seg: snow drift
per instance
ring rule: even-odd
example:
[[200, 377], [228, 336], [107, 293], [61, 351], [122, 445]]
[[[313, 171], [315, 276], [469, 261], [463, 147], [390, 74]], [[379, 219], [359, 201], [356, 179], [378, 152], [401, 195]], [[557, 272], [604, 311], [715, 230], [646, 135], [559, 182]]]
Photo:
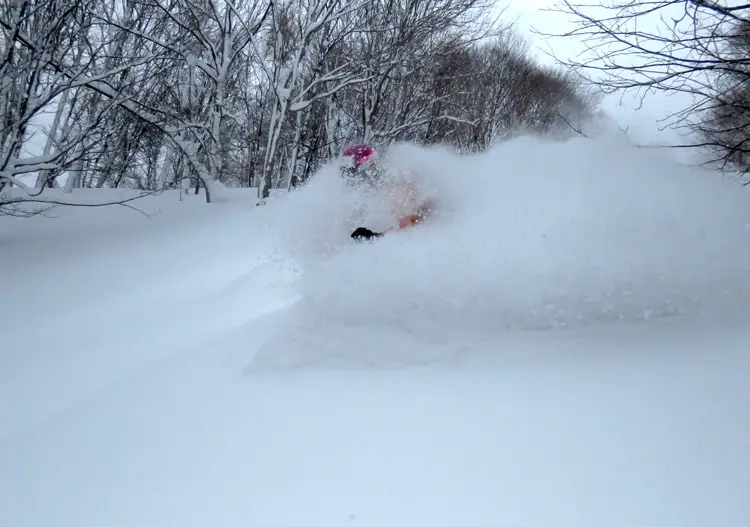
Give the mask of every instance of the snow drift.
[[[305, 264], [306, 272], [301, 285], [304, 298], [300, 308], [311, 321], [348, 324], [385, 324], [412, 329], [430, 327], [497, 330], [560, 327], [606, 320], [641, 319], [702, 309], [743, 296], [750, 267], [750, 204], [742, 188], [709, 172], [677, 165], [658, 152], [634, 148], [613, 137], [552, 142], [524, 137], [503, 144], [483, 154], [460, 156], [443, 149], [401, 145], [392, 148], [385, 157], [392, 173], [416, 177], [424, 190], [438, 200], [441, 210], [428, 224], [363, 245], [351, 244], [346, 213], [353, 205], [367, 203], [367, 197], [347, 190], [337, 177], [334, 167], [325, 167], [308, 185], [272, 205], [289, 250]], [[376, 229], [387, 223], [381, 202], [373, 196], [368, 214], [361, 219]]]

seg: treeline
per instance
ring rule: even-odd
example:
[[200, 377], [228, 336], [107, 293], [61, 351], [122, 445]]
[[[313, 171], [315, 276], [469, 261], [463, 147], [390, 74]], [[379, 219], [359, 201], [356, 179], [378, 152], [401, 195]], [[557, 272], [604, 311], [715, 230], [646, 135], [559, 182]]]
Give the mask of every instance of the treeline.
[[[43, 188], [64, 184], [67, 190], [79, 187], [167, 188], [189, 180], [192, 187], [205, 189], [209, 200], [212, 182], [258, 187], [262, 198], [274, 187], [297, 186], [350, 143], [362, 141], [382, 145], [395, 141], [450, 144], [461, 151], [479, 151], [521, 129], [542, 134], [566, 134], [591, 112], [587, 91], [562, 72], [537, 66], [513, 30], [487, 14], [497, 11], [491, 0], [9, 0], [0, 9], [0, 113], [0, 190], [14, 186]], [[28, 141], [34, 140], [39, 151], [29, 155]], [[40, 123], [47, 132], [38, 140]], [[31, 184], [25, 175], [36, 174]]]

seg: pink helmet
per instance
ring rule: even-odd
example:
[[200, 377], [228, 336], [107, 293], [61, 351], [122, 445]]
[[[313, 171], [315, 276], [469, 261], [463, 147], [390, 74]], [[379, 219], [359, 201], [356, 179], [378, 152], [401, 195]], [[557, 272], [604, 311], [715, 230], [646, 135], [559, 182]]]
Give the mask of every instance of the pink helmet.
[[346, 149], [344, 153], [340, 168], [340, 174], [346, 180], [348, 184], [356, 186], [363, 183], [372, 184], [379, 179], [380, 173], [378, 166], [376, 150], [371, 146], [364, 144], [357, 144]]
[[351, 157], [354, 161], [354, 166], [358, 168], [375, 154], [375, 149], [368, 145], [364, 144], [359, 144], [349, 147], [343, 154], [344, 157]]

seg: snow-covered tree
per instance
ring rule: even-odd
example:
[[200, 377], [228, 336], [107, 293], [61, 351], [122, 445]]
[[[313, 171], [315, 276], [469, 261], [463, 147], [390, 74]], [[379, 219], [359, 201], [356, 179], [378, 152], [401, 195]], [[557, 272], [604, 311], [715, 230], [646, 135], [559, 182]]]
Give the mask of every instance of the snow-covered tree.
[[[131, 187], [152, 191], [188, 183], [210, 201], [214, 183], [256, 186], [262, 202], [274, 187], [295, 187], [352, 142], [366, 141], [381, 145], [403, 140], [427, 143], [448, 143], [461, 150], [482, 150], [521, 127], [546, 134], [586, 113], [589, 103], [578, 86], [562, 73], [536, 67], [509, 26], [487, 16], [496, 10], [492, 0], [153, 0], [8, 0], [0, 10], [0, 113], [0, 189], [19, 185], [36, 194], [64, 179], [66, 192], [79, 187]], [[29, 140], [35, 140], [36, 153], [28, 148]]]

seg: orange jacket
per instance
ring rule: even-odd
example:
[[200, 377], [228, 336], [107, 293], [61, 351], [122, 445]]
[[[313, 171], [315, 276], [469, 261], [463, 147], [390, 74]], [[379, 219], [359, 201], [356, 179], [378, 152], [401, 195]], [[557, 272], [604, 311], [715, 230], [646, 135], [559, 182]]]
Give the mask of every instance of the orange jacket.
[[414, 213], [400, 218], [398, 224], [398, 228], [401, 229], [416, 225], [422, 221], [423, 217], [422, 213]]

